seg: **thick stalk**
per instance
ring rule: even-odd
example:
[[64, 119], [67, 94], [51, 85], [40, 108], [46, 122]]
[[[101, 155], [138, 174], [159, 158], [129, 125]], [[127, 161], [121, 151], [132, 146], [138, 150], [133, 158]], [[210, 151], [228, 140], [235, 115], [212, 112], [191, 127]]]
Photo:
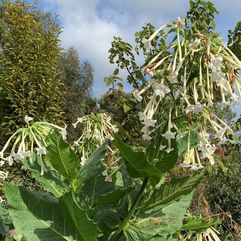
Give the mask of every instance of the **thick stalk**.
[[129, 211], [127, 216], [126, 217], [120, 224], [116, 232], [112, 234], [110, 239], [108, 240], [113, 240], [116, 236], [122, 232], [122, 231], [126, 226], [131, 219], [135, 212], [137, 207], [138, 206], [140, 202], [145, 189], [148, 183], [148, 178], [146, 177], [143, 181], [143, 182], [137, 195]]

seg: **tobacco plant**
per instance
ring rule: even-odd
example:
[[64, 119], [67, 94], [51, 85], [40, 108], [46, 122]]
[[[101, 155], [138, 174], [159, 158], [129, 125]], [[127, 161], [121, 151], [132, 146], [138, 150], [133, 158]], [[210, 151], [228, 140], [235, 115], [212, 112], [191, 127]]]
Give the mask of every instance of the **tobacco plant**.
[[[174, 150], [171, 154], [160, 152], [155, 153], [155, 141], [145, 149], [135, 149], [123, 142], [119, 137], [115, 136], [115, 143], [122, 157], [120, 164], [121, 168], [116, 174], [113, 182], [106, 181], [103, 173], [106, 168], [102, 161], [105, 155], [106, 143], [99, 147], [81, 167], [78, 157], [68, 144], [63, 140], [61, 135], [55, 132], [48, 136], [46, 154], [44, 158], [45, 170], [41, 176], [41, 166], [34, 162], [29, 162], [28, 158], [37, 158], [34, 154], [23, 161], [31, 172], [33, 177], [43, 185], [45, 192], [31, 192], [22, 187], [17, 187], [10, 183], [5, 183], [4, 188], [9, 208], [9, 212], [14, 224], [16, 234], [15, 240], [94, 240], [177, 240], [179, 231], [187, 229], [183, 225], [184, 216], [192, 198], [192, 195], [202, 176], [202, 171], [193, 175], [165, 180], [165, 174], [172, 169], [178, 159], [178, 151], [188, 148], [186, 138], [171, 142]], [[194, 138], [191, 143], [197, 143]]]

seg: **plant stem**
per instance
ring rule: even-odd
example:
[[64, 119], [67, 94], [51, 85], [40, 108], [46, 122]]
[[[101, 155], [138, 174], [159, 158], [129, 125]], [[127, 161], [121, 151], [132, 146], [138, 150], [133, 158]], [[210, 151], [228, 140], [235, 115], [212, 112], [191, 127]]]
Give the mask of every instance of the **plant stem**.
[[[136, 209], [140, 202], [145, 189], [148, 183], [148, 179], [146, 176], [143, 181], [139, 191], [129, 211], [127, 216], [126, 217], [120, 224], [116, 232], [114, 234], [113, 232], [112, 238], [113, 238], [117, 235], [121, 233], [122, 231], [126, 226], [132, 217], [135, 212]], [[112, 240], [111, 238], [110, 240]]]

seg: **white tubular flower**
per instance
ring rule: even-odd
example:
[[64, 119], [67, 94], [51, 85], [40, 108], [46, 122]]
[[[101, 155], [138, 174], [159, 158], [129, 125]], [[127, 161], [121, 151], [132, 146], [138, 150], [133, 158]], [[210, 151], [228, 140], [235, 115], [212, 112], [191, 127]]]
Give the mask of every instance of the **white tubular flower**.
[[136, 89], [134, 92], [133, 90], [133, 95], [135, 99], [139, 102], [141, 102], [143, 98]]
[[171, 152], [174, 149], [172, 148], [171, 147], [171, 139], [175, 139], [176, 132], [171, 132], [172, 125], [171, 118], [171, 111], [172, 111], [170, 108], [169, 114], [168, 127], [167, 131], [163, 134], [162, 135], [168, 142], [168, 148], [166, 150], [167, 153]]
[[197, 38], [193, 41], [195, 42], [191, 42], [189, 45], [189, 47], [192, 53], [199, 51], [198, 50], [198, 48], [200, 44], [201, 40]]
[[142, 38], [142, 42], [147, 53], [152, 52], [150, 51], [155, 49], [154, 48], [151, 43], [152, 42], [144, 37]]
[[175, 138], [176, 133], [174, 132], [170, 132], [172, 131], [168, 130], [163, 134], [162, 135], [163, 137], [168, 140], [172, 139], [176, 139]]
[[45, 147], [37, 147], [35, 148], [37, 152], [37, 155], [46, 155], [47, 152]]
[[33, 120], [33, 118], [26, 115], [25, 115], [24, 119], [25, 123], [28, 123]]
[[199, 155], [197, 151], [193, 148], [192, 148], [188, 150], [184, 155], [183, 163], [179, 165], [184, 168], [189, 168], [194, 171], [196, 171], [204, 168], [200, 161]]
[[165, 149], [166, 147], [166, 145], [160, 145], [159, 150], [161, 151]]
[[66, 140], [67, 138], [67, 126], [66, 124], [64, 128], [61, 128], [61, 133], [63, 140]]
[[150, 127], [155, 127], [155, 124], [157, 121], [150, 118], [146, 118], [143, 120], [145, 127], [149, 128]]
[[0, 181], [4, 181], [8, 176], [9, 172], [8, 171], [4, 172], [5, 171], [0, 171]]
[[143, 134], [142, 136], [143, 140], [148, 141], [149, 141], [153, 138], [152, 137], [146, 134]]
[[161, 99], [165, 97], [165, 95], [169, 93], [170, 91], [170, 89], [165, 84], [161, 83], [154, 83], [153, 85], [154, 93], [156, 96], [160, 96]]
[[213, 156], [216, 149], [215, 145], [210, 143], [209, 141], [209, 137], [208, 133], [204, 130], [199, 133], [200, 143], [198, 149], [201, 153], [201, 158], [204, 159], [208, 159], [211, 165], [212, 165], [216, 162], [215, 161]]
[[197, 240], [200, 241], [221, 241], [219, 237], [218, 236], [219, 232], [214, 228], [213, 227], [209, 228], [205, 231], [201, 233], [197, 234]]
[[79, 119], [78, 117], [76, 122], [71, 125], [75, 126], [73, 127], [76, 128], [78, 123], [81, 123], [79, 124], [83, 123], [84, 119], [85, 118], [80, 117]]
[[203, 104], [198, 103], [194, 105], [190, 105], [190, 104], [185, 108], [185, 112], [186, 114], [190, 112], [197, 113], [202, 112], [205, 107], [205, 105]]

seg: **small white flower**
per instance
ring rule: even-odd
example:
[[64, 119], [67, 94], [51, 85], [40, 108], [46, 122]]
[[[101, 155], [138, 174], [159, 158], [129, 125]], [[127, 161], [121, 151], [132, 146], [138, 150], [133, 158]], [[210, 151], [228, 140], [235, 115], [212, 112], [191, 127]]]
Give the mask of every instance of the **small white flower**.
[[160, 145], [159, 150], [161, 151], [165, 149], [166, 147], [166, 145]]
[[4, 181], [8, 176], [9, 172], [8, 171], [4, 172], [5, 171], [0, 171], [0, 180]]
[[30, 151], [20, 151], [16, 153], [14, 153], [13, 152], [12, 157], [14, 161], [19, 161], [23, 160], [31, 155]]
[[23, 159], [21, 154], [17, 153], [13, 153], [12, 156], [14, 160], [14, 161], [18, 161]]
[[173, 148], [169, 147], [170, 148], [166, 149], [166, 152], [169, 153], [174, 150]]
[[196, 38], [195, 41], [189, 44], [189, 48], [191, 49], [192, 53], [195, 52], [197, 51], [195, 50], [197, 50], [199, 46], [201, 41], [199, 41], [201, 40]]
[[136, 89], [134, 92], [133, 90], [133, 95], [135, 99], [139, 102], [141, 102], [143, 98], [142, 97]]
[[61, 128], [61, 133], [63, 140], [66, 140], [67, 136], [67, 126], [66, 124], [64, 128]]
[[155, 127], [156, 120], [154, 120], [150, 118], [146, 118], [142, 121], [145, 123], [143, 123], [147, 128], [150, 127]]
[[152, 50], [154, 50], [154, 48], [149, 40], [144, 37], [142, 38], [142, 42], [147, 53], [148, 53]]
[[172, 139], [176, 139], [175, 138], [176, 133], [174, 132], [169, 131], [171, 130], [167, 130], [166, 133], [162, 134], [163, 137], [168, 140]]
[[146, 115], [142, 112], [140, 112], [138, 113], [139, 117], [140, 122], [141, 121], [145, 119], [146, 117]]
[[149, 141], [153, 138], [152, 137], [146, 134], [143, 134], [142, 136], [143, 140]]
[[83, 123], [83, 118], [81, 117], [79, 118], [77, 118], [78, 123]]
[[4, 160], [0, 160], [0, 167], [2, 167], [5, 163], [5, 161]]
[[185, 110], [186, 113], [192, 112], [197, 113], [201, 112], [205, 107], [206, 106], [199, 103], [195, 104], [197, 105], [188, 105]]
[[91, 139], [92, 135], [91, 130], [89, 129], [87, 130], [86, 131], [85, 137], [88, 139]]
[[157, 96], [161, 96], [159, 97], [164, 98], [166, 94], [168, 94], [170, 91], [169, 87], [162, 83], [155, 83], [153, 84], [154, 94]]
[[33, 118], [26, 115], [25, 114], [24, 120], [27, 124], [28, 123], [33, 120]]
[[38, 155], [46, 155], [46, 148], [44, 147], [38, 147], [40, 148], [36, 147], [35, 149], [36, 149]]
[[204, 168], [205, 167], [199, 164], [195, 163], [193, 165], [192, 164], [190, 169], [194, 171], [197, 171]]

